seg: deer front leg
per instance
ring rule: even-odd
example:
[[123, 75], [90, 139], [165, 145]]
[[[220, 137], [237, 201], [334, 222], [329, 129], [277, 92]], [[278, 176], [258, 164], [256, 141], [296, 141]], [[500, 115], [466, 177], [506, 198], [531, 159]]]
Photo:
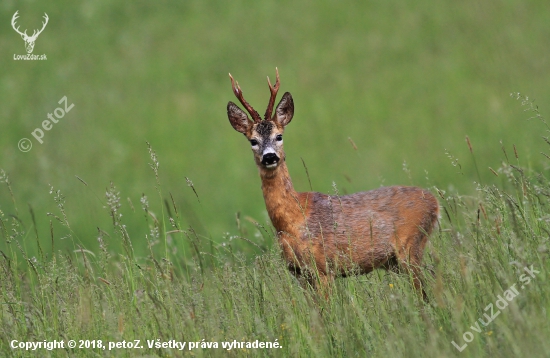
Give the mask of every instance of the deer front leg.
[[324, 275], [319, 275], [317, 288], [316, 288], [319, 293], [320, 294], [324, 296], [327, 302], [332, 294], [332, 290], [334, 281], [334, 276], [329, 274], [322, 274]]

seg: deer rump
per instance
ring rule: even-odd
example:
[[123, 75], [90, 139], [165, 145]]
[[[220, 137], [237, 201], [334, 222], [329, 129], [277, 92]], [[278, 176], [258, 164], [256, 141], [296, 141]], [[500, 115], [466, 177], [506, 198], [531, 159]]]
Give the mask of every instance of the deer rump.
[[368, 273], [378, 267], [389, 269], [397, 268], [397, 263], [420, 263], [425, 245], [438, 217], [438, 202], [430, 192], [416, 187], [403, 187], [393, 186], [342, 196], [327, 195], [315, 192], [298, 193], [306, 203], [305, 213], [306, 219], [302, 228], [298, 247], [288, 247], [282, 237], [283, 254], [290, 265], [290, 270], [298, 274], [312, 264], [312, 258], [319, 273], [345, 276], [349, 274]]

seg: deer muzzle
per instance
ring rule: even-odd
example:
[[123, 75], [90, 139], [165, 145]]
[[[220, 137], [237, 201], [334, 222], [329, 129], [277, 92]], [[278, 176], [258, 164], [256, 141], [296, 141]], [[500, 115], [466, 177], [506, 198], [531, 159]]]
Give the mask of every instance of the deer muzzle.
[[267, 168], [275, 168], [277, 165], [280, 159], [275, 153], [267, 153], [262, 156], [262, 162], [261, 160], [262, 165], [266, 167]]

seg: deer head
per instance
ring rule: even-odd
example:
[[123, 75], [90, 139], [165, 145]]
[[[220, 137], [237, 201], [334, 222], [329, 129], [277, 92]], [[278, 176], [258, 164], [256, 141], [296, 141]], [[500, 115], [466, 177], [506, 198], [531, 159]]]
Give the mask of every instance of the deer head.
[[19, 31], [19, 25], [16, 29], [16, 21], [18, 17], [18, 10], [13, 16], [11, 23], [13, 28], [17, 33], [21, 35], [21, 36], [25, 42], [25, 47], [28, 54], [32, 53], [34, 48], [35, 42], [40, 33], [43, 31], [47, 24], [49, 19], [46, 12], [44, 16], [45, 21], [43, 24], [42, 29], [38, 30], [34, 30], [32, 36], [28, 36], [26, 33], [27, 29], [23, 32]]
[[283, 149], [283, 133], [286, 126], [292, 119], [294, 112], [294, 106], [292, 97], [290, 93], [286, 91], [272, 116], [273, 109], [280, 83], [278, 71], [276, 68], [276, 81], [275, 86], [272, 86], [268, 76], [268, 83], [271, 95], [263, 121], [258, 113], [244, 98], [243, 93], [238, 84], [230, 74], [233, 92], [251, 116], [253, 120], [250, 120], [247, 114], [234, 103], [230, 101], [227, 106], [227, 111], [229, 120], [234, 129], [243, 134], [250, 142], [257, 166], [262, 170], [275, 170], [278, 166], [281, 159], [285, 160], [285, 155]]

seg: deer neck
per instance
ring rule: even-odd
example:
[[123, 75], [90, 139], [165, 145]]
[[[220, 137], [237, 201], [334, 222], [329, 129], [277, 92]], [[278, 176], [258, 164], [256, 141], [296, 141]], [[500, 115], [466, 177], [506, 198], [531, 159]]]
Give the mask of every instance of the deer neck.
[[301, 200], [302, 194], [295, 192], [284, 158], [275, 170], [268, 170], [260, 167], [260, 174], [262, 182], [262, 189], [267, 211], [274, 227], [278, 234], [285, 233], [295, 237], [299, 237], [299, 231], [305, 219], [305, 209]]

